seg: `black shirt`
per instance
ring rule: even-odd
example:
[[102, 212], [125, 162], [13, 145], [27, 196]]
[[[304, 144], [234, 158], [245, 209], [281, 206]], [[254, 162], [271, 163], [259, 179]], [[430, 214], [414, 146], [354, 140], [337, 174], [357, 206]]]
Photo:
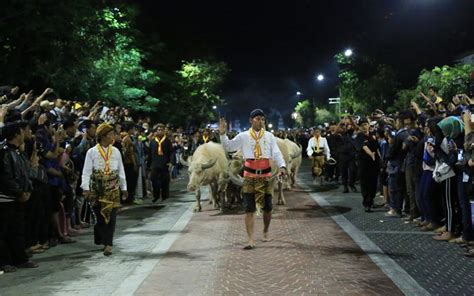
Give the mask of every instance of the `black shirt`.
[[375, 152], [376, 158], [376, 162], [378, 162], [379, 157], [377, 152], [378, 150], [378, 142], [375, 137], [371, 134], [368, 135], [364, 133], [359, 133], [356, 138], [355, 142], [355, 146], [358, 153], [358, 159], [361, 161], [368, 161], [373, 162], [373, 159], [367, 154], [363, 148], [365, 146], [366, 146], [371, 150], [369, 151]]

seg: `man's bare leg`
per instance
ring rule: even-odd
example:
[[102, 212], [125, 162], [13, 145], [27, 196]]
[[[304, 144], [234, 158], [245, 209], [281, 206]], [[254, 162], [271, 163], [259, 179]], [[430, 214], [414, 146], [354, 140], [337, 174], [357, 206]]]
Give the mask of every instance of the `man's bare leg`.
[[248, 243], [246, 247], [246, 248], [250, 246], [250, 248], [249, 249], [255, 246], [255, 242], [253, 238], [254, 228], [254, 213], [246, 213], [245, 221], [247, 233], [248, 235]]
[[266, 242], [270, 241], [271, 240], [268, 233], [271, 220], [272, 214], [272, 212], [270, 211], [268, 212], [264, 212], [263, 215], [264, 226], [263, 237], [263, 241]]

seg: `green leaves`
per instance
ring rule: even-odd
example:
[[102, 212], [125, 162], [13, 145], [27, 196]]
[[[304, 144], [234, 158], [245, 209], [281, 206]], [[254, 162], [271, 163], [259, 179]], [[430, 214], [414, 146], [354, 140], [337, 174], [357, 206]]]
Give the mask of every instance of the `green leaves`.
[[[112, 3], [118, 7], [107, 7], [108, 1], [94, 1], [86, 0], [64, 1], [42, 0], [37, 1], [19, 0], [6, 0], [2, 5], [2, 15], [0, 19], [0, 69], [0, 80], [6, 84], [18, 84], [41, 90], [46, 86], [54, 88], [56, 93], [66, 99], [93, 100], [99, 99], [142, 112], [160, 112], [160, 119], [176, 123], [183, 123], [187, 121], [201, 122], [217, 118], [217, 113], [212, 109], [212, 105], [223, 105], [223, 100], [219, 95], [220, 88], [228, 71], [227, 66], [223, 63], [210, 60], [196, 60], [179, 62], [179, 57], [174, 56], [173, 48], [171, 58], [162, 54], [162, 42], [141, 37], [133, 22], [137, 12], [132, 5], [119, 1]], [[184, 116], [174, 112], [178, 107], [185, 112]], [[164, 64], [173, 65], [163, 70]]]
[[315, 122], [317, 125], [321, 125], [325, 123], [330, 123], [328, 122], [334, 121], [338, 119], [338, 116], [335, 114], [324, 108], [320, 108], [316, 107], [314, 111], [315, 111]]
[[176, 71], [177, 76], [176, 80], [175, 91], [178, 95], [183, 113], [188, 115], [175, 119], [183, 124], [187, 123], [201, 124], [208, 121], [217, 119], [217, 113], [211, 108], [215, 105], [222, 105], [224, 102], [219, 95], [220, 88], [229, 70], [224, 62], [217, 62], [210, 60], [193, 60], [191, 61], [183, 61], [180, 70]]
[[298, 102], [295, 108], [296, 117], [295, 120], [297, 126], [300, 127], [310, 127], [314, 125], [314, 121], [315, 111], [313, 108], [312, 103], [308, 100], [305, 100]]
[[454, 66], [450, 66], [436, 67], [430, 71], [425, 69], [421, 73], [418, 79], [417, 91], [427, 92], [429, 87], [434, 87], [438, 88], [438, 94], [445, 99], [450, 100], [452, 96], [461, 93], [467, 93], [470, 79], [470, 75], [474, 70], [474, 65], [468, 64], [459, 64]]

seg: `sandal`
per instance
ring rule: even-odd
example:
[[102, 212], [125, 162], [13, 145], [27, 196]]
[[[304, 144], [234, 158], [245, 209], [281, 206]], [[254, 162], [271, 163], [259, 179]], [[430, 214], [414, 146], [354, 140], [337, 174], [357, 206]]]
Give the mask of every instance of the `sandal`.
[[112, 255], [112, 247], [110, 246], [106, 246], [104, 249], [103, 254], [104, 256], [108, 256]]
[[31, 254], [40, 254], [45, 252], [45, 249], [41, 248], [37, 248], [39, 249], [34, 249], [30, 250]]
[[18, 269], [14, 266], [10, 265], [5, 265], [1, 267], [0, 266], [0, 271], [3, 271], [5, 273], [10, 273], [18, 271], [16, 270]]
[[90, 224], [86, 222], [81, 222], [80, 224], [81, 228], [89, 228], [90, 226]]
[[59, 243], [63, 244], [76, 243], [76, 241], [70, 237], [68, 236], [64, 236], [59, 239]]
[[36, 262], [32, 261], [28, 261], [19, 265], [16, 266], [19, 268], [38, 268], [39, 266]]

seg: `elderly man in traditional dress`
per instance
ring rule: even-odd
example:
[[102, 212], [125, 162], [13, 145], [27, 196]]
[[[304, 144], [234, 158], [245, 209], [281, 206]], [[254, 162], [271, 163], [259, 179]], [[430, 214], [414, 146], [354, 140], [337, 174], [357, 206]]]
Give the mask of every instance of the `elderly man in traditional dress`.
[[254, 227], [254, 211], [263, 209], [263, 218], [264, 224], [263, 237], [263, 241], [270, 241], [268, 232], [273, 208], [272, 204], [273, 184], [271, 179], [272, 175], [270, 164], [272, 158], [278, 165], [280, 175], [286, 174], [286, 165], [275, 138], [270, 132], [265, 131], [265, 117], [264, 112], [260, 109], [255, 109], [250, 114], [250, 118], [251, 128], [247, 131], [240, 133], [230, 141], [226, 133], [227, 126], [225, 120], [221, 117], [219, 129], [220, 135], [220, 140], [225, 150], [229, 152], [241, 150], [245, 160], [244, 167], [244, 183], [242, 188], [246, 215], [245, 220], [246, 228], [248, 236], [248, 242], [243, 249], [249, 250], [255, 248], [255, 242], [253, 237]]
[[112, 255], [113, 236], [115, 229], [117, 210], [120, 205], [120, 194], [124, 200], [128, 197], [126, 179], [124, 168], [120, 151], [112, 145], [114, 141], [115, 134], [113, 126], [103, 122], [97, 129], [96, 134], [98, 144], [88, 150], [83, 168], [81, 189], [83, 189], [84, 196], [92, 201], [94, 210], [97, 217], [97, 222], [94, 228], [94, 242], [98, 245], [104, 245], [103, 255], [108, 256]]

